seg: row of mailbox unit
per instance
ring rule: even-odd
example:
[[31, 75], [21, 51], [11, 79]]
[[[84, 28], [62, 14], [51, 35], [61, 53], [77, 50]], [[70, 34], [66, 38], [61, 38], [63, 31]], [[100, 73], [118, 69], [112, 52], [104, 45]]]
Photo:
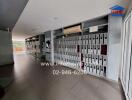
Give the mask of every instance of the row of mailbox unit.
[[101, 76], [105, 76], [106, 74], [106, 66], [100, 66], [96, 65], [96, 66], [89, 64], [84, 65], [87, 66], [85, 68], [86, 72], [94, 75]]
[[91, 64], [98, 65], [107, 66], [107, 56], [103, 55], [94, 55], [90, 54], [84, 55], [83, 56], [81, 59], [81, 55], [76, 53], [74, 54], [67, 55], [54, 53], [55, 62], [57, 63], [61, 61], [65, 63], [65, 62], [76, 63], [81, 62], [82, 60], [82, 62]]
[[51, 53], [49, 52], [46, 53], [46, 59], [45, 57], [46, 61], [49, 61], [50, 63], [51, 59]]
[[[58, 47], [59, 48], [62, 48], [60, 49], [59, 50], [60, 50], [68, 52], [72, 52], [71, 51], [73, 52], [77, 51], [78, 46], [82, 46], [78, 48], [81, 48], [84, 52], [89, 53], [87, 52], [92, 53], [94, 50], [96, 54], [96, 52], [97, 48], [99, 52], [101, 48], [100, 44], [107, 44], [107, 33], [102, 33], [98, 34], [92, 34], [81, 36], [77, 36], [69, 37], [58, 39], [55, 40], [55, 50], [58, 51]], [[36, 49], [40, 49], [40, 41], [32, 41], [30, 42], [26, 42], [27, 49], [31, 50]], [[68, 49], [69, 51], [67, 51]], [[45, 44], [44, 45], [45, 47]], [[100, 45], [97, 45], [98, 44]]]
[[[104, 76], [106, 75], [106, 66], [102, 65], [95, 64], [87, 62], [84, 62], [83, 71], [87, 71], [85, 72], [93, 75]], [[58, 64], [70, 67], [71, 68], [78, 69], [82, 69], [81, 65], [82, 67], [81, 63], [83, 63], [78, 60], [71, 60], [70, 58], [68, 62], [68, 59], [65, 61], [61, 59], [57, 59], [56, 57], [55, 62], [57, 62], [57, 64]], [[80, 59], [80, 57], [76, 58], [79, 59]]]
[[81, 45], [94, 44], [92, 45], [97, 44], [107, 44], [107, 33], [98, 33], [94, 34], [90, 34], [81, 36], [82, 35], [78, 36], [64, 37], [63, 38], [55, 39], [55, 42], [59, 45], [75, 45], [76, 44]]
[[[75, 53], [80, 52], [84, 54], [91, 54], [102, 55], [100, 54], [105, 55], [107, 55], [107, 45], [76, 45], [62, 46], [56, 45], [55, 50], [55, 52], [60, 53], [72, 53], [77, 52]], [[104, 51], [103, 53], [101, 52]]]
[[26, 48], [29, 49], [29, 50], [38, 48], [39, 50], [40, 46], [40, 42], [38, 41], [33, 41], [29, 42], [26, 42]]

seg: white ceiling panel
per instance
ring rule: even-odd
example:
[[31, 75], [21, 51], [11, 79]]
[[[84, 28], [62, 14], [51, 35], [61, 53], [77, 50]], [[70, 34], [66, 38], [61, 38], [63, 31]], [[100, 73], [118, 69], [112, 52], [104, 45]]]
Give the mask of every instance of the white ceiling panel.
[[70, 25], [83, 21], [90, 19], [110, 13], [110, 12], [109, 8], [117, 4], [120, 5], [124, 6], [126, 9], [128, 5], [128, 1], [126, 0], [29, 0], [29, 1], [23, 12], [20, 17], [13, 30], [14, 35], [18, 37], [23, 35], [24, 38], [32, 35], [37, 34], [40, 32], [45, 32], [43, 31], [51, 30], [66, 26]]

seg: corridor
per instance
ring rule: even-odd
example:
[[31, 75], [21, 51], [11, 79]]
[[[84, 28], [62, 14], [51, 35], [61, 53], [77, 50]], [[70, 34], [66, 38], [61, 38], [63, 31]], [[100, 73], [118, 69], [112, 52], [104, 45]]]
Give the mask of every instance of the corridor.
[[118, 84], [116, 83], [110, 82], [104, 79], [103, 79], [88, 75], [74, 75], [76, 74], [68, 75], [53, 75], [53, 70], [73, 70], [66, 67], [58, 66], [53, 67], [41, 66], [39, 61], [35, 60], [31, 55], [21, 54], [17, 54], [19, 55], [15, 55], [14, 77], [14, 81], [10, 87], [9, 87], [8, 91], [2, 100], [125, 100], [120, 89]]

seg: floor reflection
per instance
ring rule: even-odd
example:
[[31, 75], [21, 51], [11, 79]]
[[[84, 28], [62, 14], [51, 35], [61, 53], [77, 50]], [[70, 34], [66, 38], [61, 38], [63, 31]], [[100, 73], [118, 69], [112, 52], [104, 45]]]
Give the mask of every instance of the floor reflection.
[[69, 68], [65, 67], [58, 66], [58, 67], [50, 67], [39, 66], [41, 65], [40, 62], [35, 60], [32, 56], [26, 55], [16, 55], [15, 58], [15, 62], [14, 71], [15, 79], [14, 83], [10, 86], [9, 90], [3, 99], [4, 100], [87, 100], [124, 100], [124, 98], [122, 96], [121, 91], [118, 85], [118, 84], [107, 81], [103, 79], [98, 78], [88, 75], [53, 75], [53, 73], [52, 73], [54, 69], [59, 70], [69, 70]]

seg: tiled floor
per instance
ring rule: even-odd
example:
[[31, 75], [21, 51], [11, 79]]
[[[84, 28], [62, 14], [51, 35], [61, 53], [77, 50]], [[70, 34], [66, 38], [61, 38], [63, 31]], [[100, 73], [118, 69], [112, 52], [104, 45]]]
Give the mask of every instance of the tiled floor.
[[105, 80], [88, 75], [53, 75], [52, 73], [54, 69], [65, 70], [69, 69], [70, 68], [62, 67], [48, 67], [40, 66], [40, 64], [39, 62], [34, 60], [31, 56], [25, 55], [18, 55], [16, 56], [15, 57], [15, 63], [14, 72], [15, 80], [11, 86], [10, 87], [7, 93], [3, 99], [1, 100], [124, 100], [122, 94], [121, 96], [121, 91], [118, 85], [118, 84], [113, 83]]

